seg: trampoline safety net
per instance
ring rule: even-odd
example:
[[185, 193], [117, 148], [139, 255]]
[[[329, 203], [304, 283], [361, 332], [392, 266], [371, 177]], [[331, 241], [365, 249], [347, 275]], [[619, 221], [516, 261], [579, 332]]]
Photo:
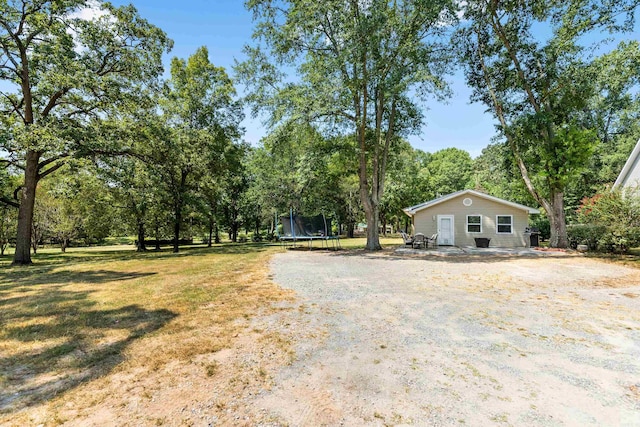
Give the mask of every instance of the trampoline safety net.
[[319, 215], [311, 217], [305, 217], [297, 215], [287, 215], [279, 218], [282, 225], [282, 237], [298, 237], [329, 236], [331, 235], [331, 219], [327, 220], [323, 215]]

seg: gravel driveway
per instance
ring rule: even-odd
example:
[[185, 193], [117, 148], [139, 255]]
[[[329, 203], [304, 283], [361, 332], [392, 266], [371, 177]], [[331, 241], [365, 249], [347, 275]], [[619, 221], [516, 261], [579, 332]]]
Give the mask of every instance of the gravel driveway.
[[408, 259], [385, 255], [288, 251], [275, 257], [271, 264], [275, 282], [293, 290], [299, 296], [294, 310], [284, 310], [275, 317], [261, 319], [262, 327], [289, 336], [297, 353], [295, 362], [274, 374], [272, 389], [255, 397], [254, 405], [265, 415], [265, 425], [317, 426], [322, 425], [462, 425], [469, 426], [504, 425], [531, 426], [640, 425], [640, 271], [580, 257], [542, 258], [468, 258]]

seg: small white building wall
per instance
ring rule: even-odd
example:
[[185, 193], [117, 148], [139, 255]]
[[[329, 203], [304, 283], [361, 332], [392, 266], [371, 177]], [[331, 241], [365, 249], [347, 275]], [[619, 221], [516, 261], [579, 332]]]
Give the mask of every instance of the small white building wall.
[[[454, 242], [456, 246], [475, 246], [475, 237], [490, 238], [490, 247], [526, 247], [528, 237], [524, 236], [525, 228], [529, 227], [529, 215], [526, 211], [469, 194], [464, 194], [420, 211], [416, 212], [413, 218], [414, 233], [422, 233], [429, 237], [437, 232], [437, 215], [454, 215]], [[497, 215], [509, 215], [513, 216], [512, 234], [497, 234], [496, 219]], [[468, 233], [466, 225], [467, 215], [482, 215], [482, 233]], [[462, 201], [468, 197], [472, 202], [470, 206], [465, 206]]]
[[636, 192], [640, 189], [640, 157], [636, 157], [623, 181], [620, 183], [620, 187], [627, 191], [631, 191]]

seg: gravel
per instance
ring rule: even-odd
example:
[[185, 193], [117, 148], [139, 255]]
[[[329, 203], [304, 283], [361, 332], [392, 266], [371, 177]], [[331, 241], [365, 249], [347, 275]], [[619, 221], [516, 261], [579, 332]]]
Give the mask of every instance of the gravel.
[[256, 397], [254, 406], [265, 410], [265, 425], [525, 425], [529, 426], [640, 425], [640, 275], [637, 270], [578, 257], [544, 258], [407, 258], [358, 252], [336, 253], [290, 251], [276, 256], [271, 264], [275, 282], [296, 292], [298, 298], [293, 308], [257, 321], [259, 328], [287, 335], [295, 345], [296, 361], [273, 375], [273, 387]]

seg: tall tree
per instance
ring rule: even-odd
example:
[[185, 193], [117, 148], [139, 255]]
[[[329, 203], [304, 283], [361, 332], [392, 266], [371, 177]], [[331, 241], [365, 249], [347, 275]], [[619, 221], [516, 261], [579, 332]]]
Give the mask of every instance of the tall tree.
[[[106, 2], [83, 0], [0, 0], [0, 110], [0, 127], [9, 137], [1, 138], [5, 164], [20, 169], [25, 176], [17, 200], [4, 201], [19, 207], [18, 226], [14, 264], [31, 264], [29, 246], [36, 190], [39, 181], [62, 167], [67, 159], [84, 154], [91, 148], [86, 144], [93, 139], [87, 135], [90, 123], [97, 124], [107, 114], [138, 94], [137, 85], [154, 78], [162, 71], [161, 57], [171, 44], [163, 32], [140, 17], [133, 6], [116, 7]], [[82, 11], [94, 12], [95, 18], [88, 20], [81, 18]]]
[[175, 57], [171, 63], [171, 77], [166, 86], [165, 95], [161, 103], [163, 126], [159, 127], [154, 155], [155, 161], [162, 165], [160, 169], [172, 198], [172, 204], [174, 219], [174, 252], [178, 252], [180, 235], [183, 219], [183, 211], [188, 198], [193, 196], [195, 178], [208, 174], [221, 174], [224, 155], [230, 145], [239, 138], [241, 130], [239, 125], [243, 118], [240, 102], [235, 99], [236, 91], [224, 68], [213, 65], [209, 60], [207, 47], [200, 47], [187, 61]]
[[434, 37], [446, 31], [447, 25], [455, 20], [454, 0], [372, 0], [368, 1], [342, 0], [311, 1], [307, 0], [251, 0], [246, 3], [258, 22], [255, 36], [264, 42], [278, 63], [297, 67], [299, 82], [277, 84], [282, 72], [268, 63], [267, 57], [259, 48], [247, 49], [251, 59], [237, 68], [238, 72], [253, 89], [252, 99], [256, 104], [271, 108], [273, 120], [301, 118], [305, 121], [321, 121], [328, 134], [341, 129], [345, 135], [352, 135], [358, 161], [359, 191], [368, 224], [366, 249], [380, 250], [378, 230], [379, 207], [384, 191], [389, 151], [396, 136], [418, 129], [422, 116], [414, 100], [416, 95], [442, 94], [445, 86], [440, 78], [446, 70], [446, 49], [435, 41]]
[[462, 47], [468, 82], [474, 91], [472, 99], [486, 104], [500, 122], [499, 130], [506, 140], [528, 190], [532, 196], [547, 212], [551, 225], [551, 246], [566, 247], [565, 191], [568, 184], [586, 165], [597, 142], [597, 133], [584, 113], [597, 90], [594, 84], [594, 70], [588, 56], [594, 53], [581, 44], [595, 35], [595, 31], [605, 28], [611, 31], [631, 30], [633, 23], [633, 13], [638, 2], [634, 0], [603, 2], [595, 0], [574, 0], [560, 2], [509, 0], [474, 0], [463, 3], [466, 24], [458, 34], [457, 44]]

